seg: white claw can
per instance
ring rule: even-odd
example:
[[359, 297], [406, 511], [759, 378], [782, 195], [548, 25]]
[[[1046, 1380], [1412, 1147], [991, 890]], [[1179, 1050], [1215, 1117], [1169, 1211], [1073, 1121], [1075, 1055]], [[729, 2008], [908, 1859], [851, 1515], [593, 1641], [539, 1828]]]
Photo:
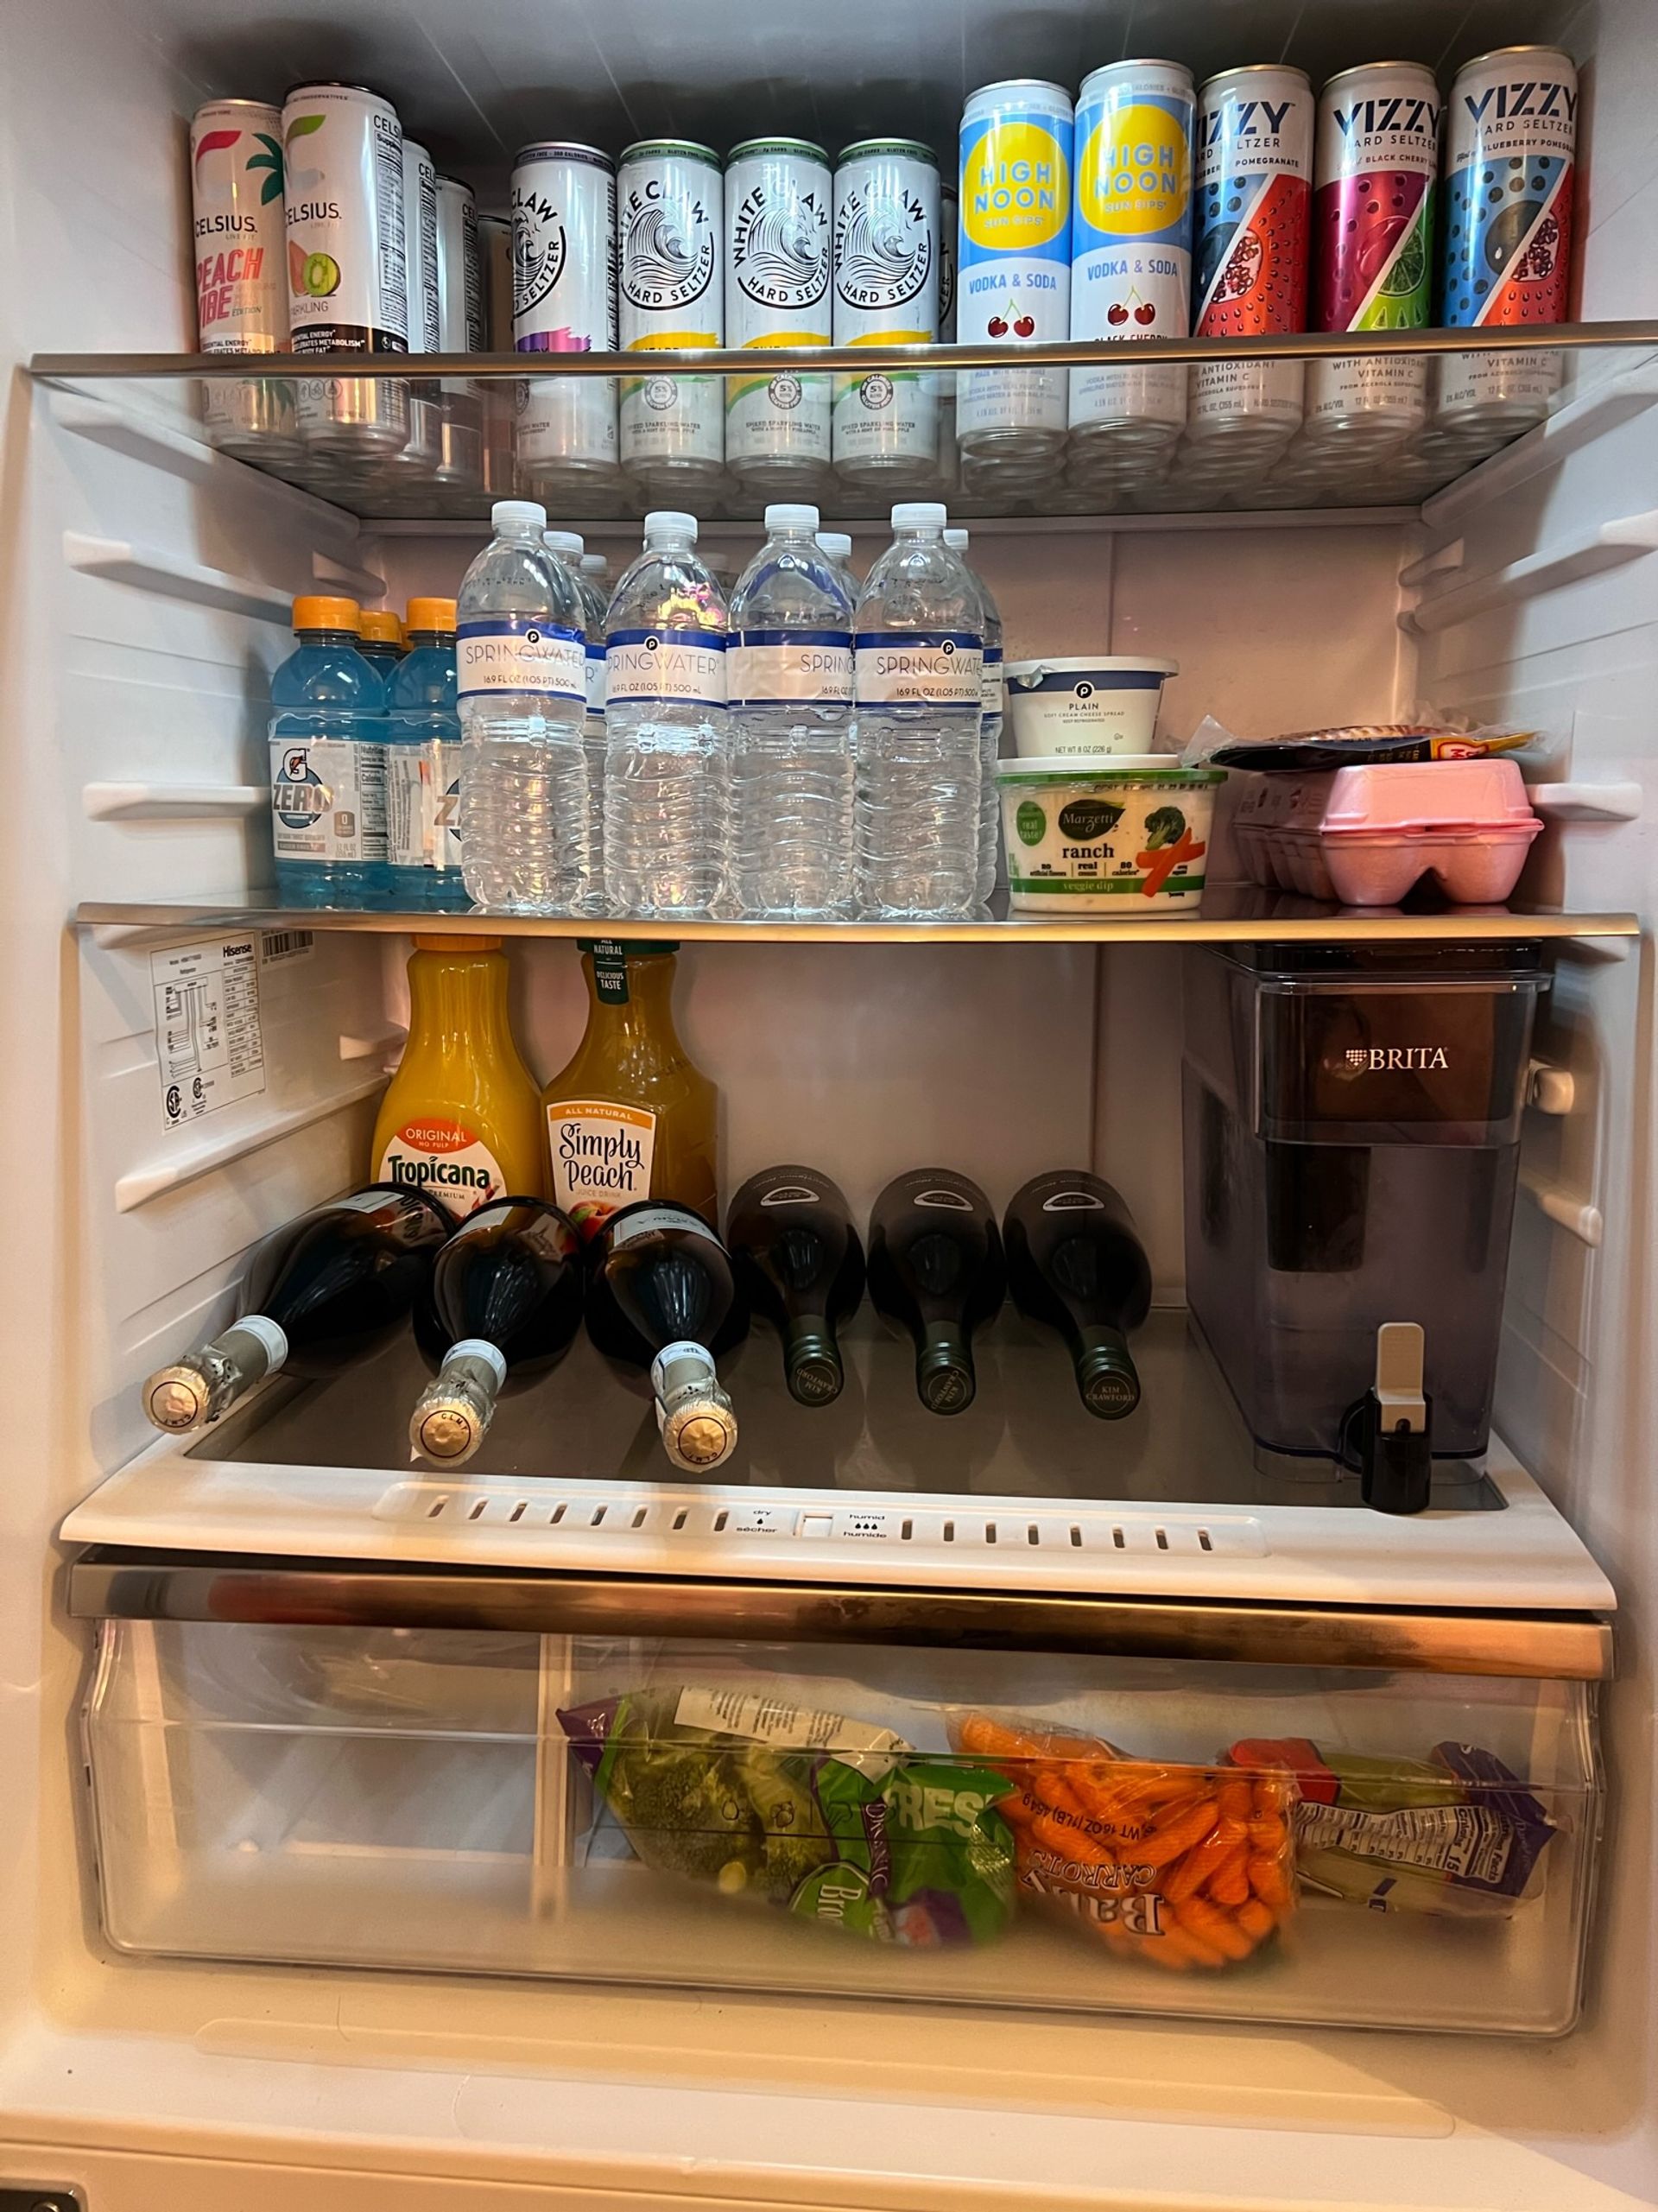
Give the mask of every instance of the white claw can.
[[[960, 320], [973, 344], [1063, 339], [1069, 334], [1073, 131], [1073, 101], [1058, 85], [1018, 79], [984, 87], [969, 96], [961, 122], [959, 279]], [[1062, 369], [1009, 368], [964, 371], [958, 378], [957, 422], [960, 451], [976, 460], [1022, 464], [1056, 459], [1066, 443], [1068, 378]]]
[[[617, 343], [616, 176], [611, 158], [594, 148], [570, 142], [547, 142], [524, 148], [517, 155], [512, 179], [513, 345], [517, 352], [541, 356], [615, 350]], [[617, 388], [614, 377], [543, 377], [519, 385], [516, 441], [520, 472], [531, 482], [563, 489], [613, 482], [617, 465]]]
[[[844, 149], [834, 176], [834, 342], [836, 345], [935, 344], [939, 327], [940, 245], [940, 185], [936, 157], [918, 141], [871, 138]], [[917, 369], [837, 376], [833, 409], [833, 458], [836, 467], [853, 480], [892, 486], [935, 481], [939, 413], [936, 374]]]
[[828, 375], [763, 374], [763, 354], [769, 348], [828, 345], [832, 333], [832, 181], [824, 149], [803, 139], [780, 137], [749, 141], [731, 149], [725, 174], [726, 343], [763, 355], [755, 374], [729, 377], [725, 394], [725, 457], [733, 472], [756, 486], [812, 486], [822, 477], [830, 460], [831, 391]]
[[[439, 351], [445, 353], [478, 352], [483, 349], [484, 305], [476, 200], [471, 187], [459, 179], [440, 175], [436, 181], [436, 259], [439, 315]], [[471, 379], [446, 378], [442, 383], [442, 449], [437, 473], [440, 482], [476, 485], [481, 480], [483, 464], [484, 406], [482, 387]]]
[[[953, 345], [957, 337], [959, 193], [954, 183], [940, 177], [939, 344]], [[938, 421], [936, 478], [941, 491], [952, 491], [960, 481], [957, 432], [958, 372], [946, 370], [933, 376]]]
[[[407, 136], [403, 143], [403, 190], [408, 310], [408, 349], [411, 356], [439, 351], [437, 172], [428, 150]], [[409, 440], [394, 462], [398, 471], [432, 471], [439, 465], [441, 442], [441, 396], [433, 380], [415, 378], [409, 384]]]
[[[288, 351], [289, 326], [283, 211], [283, 173], [281, 110], [254, 101], [226, 98], [202, 108], [193, 120], [190, 136], [193, 197], [193, 236], [200, 352], [210, 353], [257, 354]], [[276, 379], [212, 380], [205, 383], [205, 415], [210, 438], [231, 450], [265, 453], [293, 440], [294, 395], [292, 383]]]
[[[622, 351], [642, 352], [718, 347], [724, 342], [723, 182], [718, 158], [712, 149], [690, 141], [663, 139], [636, 143], [623, 153], [617, 174], [618, 314]], [[660, 495], [680, 486], [687, 493], [718, 485], [724, 460], [724, 392], [720, 378], [649, 372], [621, 380], [620, 445], [622, 466]]]

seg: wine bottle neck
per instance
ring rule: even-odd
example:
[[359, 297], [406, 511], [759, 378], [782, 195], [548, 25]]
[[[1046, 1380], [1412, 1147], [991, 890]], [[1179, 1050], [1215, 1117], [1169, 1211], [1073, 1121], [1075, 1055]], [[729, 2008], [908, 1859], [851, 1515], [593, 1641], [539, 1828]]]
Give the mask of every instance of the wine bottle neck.
[[935, 1413], [946, 1414], [964, 1410], [975, 1396], [976, 1382], [970, 1347], [965, 1332], [959, 1324], [946, 1321], [927, 1321], [916, 1364], [917, 1387], [924, 1404]]
[[1137, 1408], [1141, 1393], [1138, 1374], [1125, 1335], [1119, 1330], [1104, 1323], [1081, 1326], [1076, 1366], [1079, 1389], [1088, 1410], [1102, 1419], [1123, 1418]]
[[471, 1338], [454, 1343], [445, 1355], [440, 1372], [418, 1399], [408, 1426], [411, 1446], [419, 1455], [444, 1465], [455, 1466], [472, 1457], [490, 1426], [509, 1366], [500, 1350], [486, 1339]]
[[173, 1434], [188, 1433], [216, 1421], [260, 1381], [281, 1370], [288, 1357], [288, 1340], [280, 1326], [266, 1315], [246, 1315], [217, 1337], [149, 1378], [142, 1393], [146, 1413], [155, 1425]]
[[844, 1373], [837, 1341], [828, 1317], [821, 1314], [801, 1314], [790, 1317], [786, 1327], [784, 1355], [786, 1377], [791, 1394], [799, 1403], [813, 1405], [829, 1403], [838, 1397], [844, 1384]]
[[650, 1376], [656, 1400], [657, 1422], [668, 1455], [674, 1464], [692, 1473], [706, 1473], [729, 1458], [737, 1441], [737, 1422], [731, 1398], [719, 1384], [712, 1355], [704, 1346], [683, 1339], [662, 1347], [651, 1364]]

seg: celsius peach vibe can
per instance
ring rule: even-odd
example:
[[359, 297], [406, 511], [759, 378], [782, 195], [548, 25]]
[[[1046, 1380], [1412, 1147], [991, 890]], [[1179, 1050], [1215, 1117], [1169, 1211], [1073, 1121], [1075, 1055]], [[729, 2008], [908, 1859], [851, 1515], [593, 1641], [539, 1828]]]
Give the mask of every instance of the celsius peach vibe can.
[[[1193, 79], [1183, 66], [1161, 60], [1126, 60], [1093, 71], [1082, 85], [1076, 111], [1071, 319], [1073, 339], [1119, 340], [1188, 335], [1191, 295]], [[1158, 449], [1173, 442], [1186, 420], [1187, 374], [1184, 364], [1156, 364], [1073, 369], [1068, 418], [1074, 447]]]
[[[512, 333], [516, 352], [541, 356], [615, 351], [617, 333], [616, 276], [616, 179], [610, 155], [575, 142], [542, 142], [519, 150], [512, 175]], [[587, 487], [602, 488], [617, 483], [618, 458], [617, 389], [613, 377], [539, 377], [518, 387], [516, 449], [520, 471], [535, 488], [556, 499]]]
[[[636, 143], [623, 153], [617, 174], [618, 303], [621, 347], [625, 352], [719, 347], [724, 338], [724, 217], [722, 171], [714, 151], [693, 141], [664, 139]], [[725, 455], [723, 381], [669, 371], [623, 378], [620, 402], [621, 465], [655, 496], [685, 497], [718, 487]]]
[[[1326, 83], [1319, 98], [1315, 139], [1313, 240], [1314, 326], [1322, 332], [1423, 329], [1428, 325], [1441, 103], [1433, 71], [1414, 62], [1383, 61], [1343, 73]], [[1315, 360], [1307, 377], [1307, 430], [1320, 439], [1394, 443], [1420, 428], [1425, 417], [1426, 365], [1419, 356]]]
[[[1262, 64], [1231, 70], [1207, 80], [1199, 93], [1197, 143], [1195, 322], [1199, 336], [1225, 338], [1302, 332], [1307, 322], [1308, 220], [1315, 105], [1307, 78], [1298, 69]], [[1305, 364], [1231, 361], [1199, 365], [1193, 372], [1188, 436], [1194, 441], [1223, 441], [1238, 450], [1274, 448], [1299, 429], [1302, 418]]]
[[[1018, 79], [983, 87], [969, 97], [961, 124], [957, 286], [958, 326], [976, 344], [1064, 339], [1069, 334], [1073, 107], [1069, 95], [1057, 85]], [[1064, 370], [1011, 366], [961, 372], [957, 379], [957, 434], [960, 451], [978, 462], [1003, 461], [1021, 466], [1059, 459], [1066, 441], [1067, 393]]]
[[725, 174], [725, 329], [728, 344], [759, 353], [755, 374], [730, 377], [726, 388], [725, 453], [731, 470], [757, 488], [812, 491], [825, 475], [830, 460], [831, 390], [828, 375], [766, 374], [763, 358], [768, 349], [828, 345], [832, 332], [832, 181], [825, 149], [801, 138], [776, 137], [749, 141], [731, 149]]
[[[252, 101], [226, 98], [203, 107], [193, 120], [190, 133], [193, 243], [199, 350], [206, 353], [255, 354], [286, 352], [289, 330], [283, 212], [283, 171], [281, 110]], [[228, 450], [271, 457], [274, 447], [294, 446], [294, 385], [277, 379], [212, 380], [205, 383], [205, 415], [209, 437]]]
[[[1516, 47], [1481, 56], [1459, 72], [1446, 105], [1441, 320], [1449, 328], [1556, 324], [1565, 319], [1573, 238], [1578, 86], [1574, 66], [1563, 53], [1545, 47]], [[1436, 420], [1442, 427], [1513, 434], [1542, 416], [1560, 376], [1558, 359], [1541, 353], [1446, 356], [1440, 362]]]

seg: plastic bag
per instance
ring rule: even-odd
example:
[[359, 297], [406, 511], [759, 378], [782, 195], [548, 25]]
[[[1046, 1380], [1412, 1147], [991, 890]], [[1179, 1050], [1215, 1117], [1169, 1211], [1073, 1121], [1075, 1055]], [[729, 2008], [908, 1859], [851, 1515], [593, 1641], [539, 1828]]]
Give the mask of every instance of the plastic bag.
[[1426, 707], [1400, 720], [1340, 726], [1257, 738], [1241, 738], [1212, 717], [1205, 717], [1180, 756], [1187, 765], [1210, 764], [1273, 774], [1327, 772], [1345, 766], [1468, 758], [1517, 749], [1535, 738], [1538, 732], [1512, 725], [1474, 725], [1467, 718]]

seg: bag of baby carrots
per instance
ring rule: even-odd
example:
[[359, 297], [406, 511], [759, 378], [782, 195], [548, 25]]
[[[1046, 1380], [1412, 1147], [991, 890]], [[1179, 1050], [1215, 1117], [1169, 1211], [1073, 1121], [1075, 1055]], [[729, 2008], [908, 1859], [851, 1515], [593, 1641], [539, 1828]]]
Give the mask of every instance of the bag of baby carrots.
[[1102, 1740], [971, 1712], [955, 1716], [950, 1731], [956, 1750], [1006, 1778], [1009, 1794], [997, 1805], [1014, 1835], [1017, 1893], [1062, 1911], [1116, 1954], [1177, 1970], [1223, 1968], [1249, 1958], [1275, 1933], [1292, 1909], [1295, 1888], [1291, 1810], [1297, 1791], [1292, 1773], [1223, 1763], [1210, 1766], [1136, 1759]]

